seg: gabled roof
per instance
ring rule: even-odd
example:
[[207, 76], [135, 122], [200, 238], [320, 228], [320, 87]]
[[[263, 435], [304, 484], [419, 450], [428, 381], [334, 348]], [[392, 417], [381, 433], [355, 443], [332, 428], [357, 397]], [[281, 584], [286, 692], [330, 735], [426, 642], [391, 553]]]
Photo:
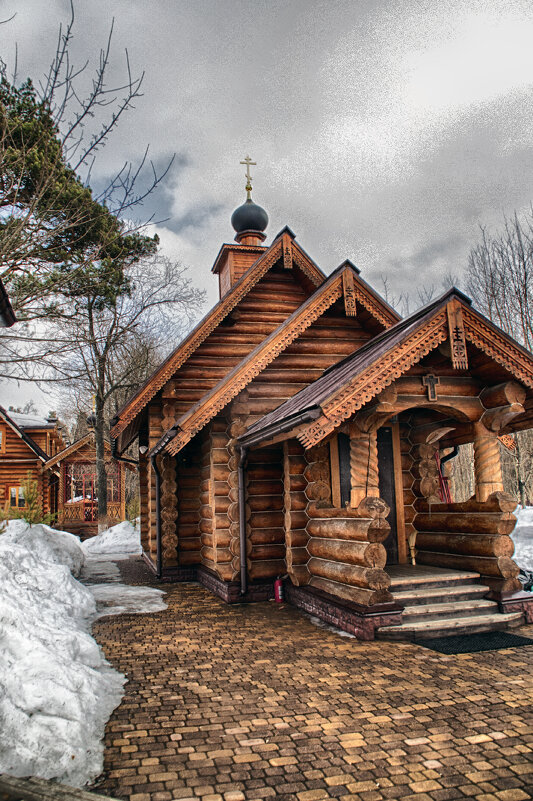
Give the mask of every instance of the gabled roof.
[[48, 455], [38, 446], [28, 434], [26, 434], [22, 427], [17, 424], [4, 408], [0, 406], [0, 419], [4, 420], [5, 423], [10, 426], [14, 433], [22, 439], [25, 443], [36, 455], [43, 463], [48, 459]]
[[234, 398], [305, 330], [342, 296], [346, 272], [353, 277], [352, 287], [358, 282], [357, 270], [349, 263], [344, 263], [332, 273], [326, 281], [277, 328], [268, 336], [245, 358], [230, 371], [214, 388], [209, 391], [184, 414], [179, 419], [173, 427], [167, 431], [152, 450], [153, 455], [164, 448], [174, 455], [205, 425]]
[[[83, 447], [91, 442], [94, 443], [95, 436], [93, 431], [89, 431], [88, 433], [50, 458], [45, 465], [46, 468], [51, 468]], [[107, 451], [111, 451], [111, 447], [107, 441], [104, 441], [104, 446]]]
[[154, 373], [129, 400], [117, 415], [110, 433], [115, 439], [143, 409], [178, 369], [196, 350], [209, 335], [273, 266], [281, 259], [290, 267], [294, 263], [316, 287], [325, 281], [325, 275], [294, 240], [284, 228], [269, 248], [265, 251], [195, 327], [191, 332], [167, 358]]
[[451, 303], [459, 304], [461, 310], [465, 338], [501, 365], [518, 380], [533, 389], [533, 355], [478, 312], [472, 308], [470, 299], [458, 290], [453, 288], [442, 296], [377, 336], [353, 354], [327, 370], [321, 377], [253, 425], [239, 440], [245, 445], [256, 444], [283, 431], [288, 432], [308, 422], [307, 428], [298, 431], [298, 439], [306, 447], [316, 444], [420, 360], [447, 338], [449, 333], [447, 309]]

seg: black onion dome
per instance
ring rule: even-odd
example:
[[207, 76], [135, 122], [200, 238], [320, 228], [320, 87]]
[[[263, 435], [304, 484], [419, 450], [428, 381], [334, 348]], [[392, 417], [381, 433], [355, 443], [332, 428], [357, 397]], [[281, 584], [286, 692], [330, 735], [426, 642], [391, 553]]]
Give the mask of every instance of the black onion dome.
[[96, 427], [97, 418], [96, 420], [96, 415], [93, 410], [87, 417], [86, 420], [87, 425], [92, 428]]
[[233, 213], [231, 219], [231, 223], [236, 232], [239, 233], [250, 230], [263, 232], [268, 224], [268, 216], [265, 210], [250, 199], [247, 199], [244, 204], [237, 208]]

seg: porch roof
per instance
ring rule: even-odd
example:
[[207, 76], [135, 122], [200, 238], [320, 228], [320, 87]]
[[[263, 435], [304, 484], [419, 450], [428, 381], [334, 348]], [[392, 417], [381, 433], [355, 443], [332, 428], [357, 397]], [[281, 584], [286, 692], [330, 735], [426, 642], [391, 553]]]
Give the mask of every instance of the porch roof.
[[[523, 371], [516, 378], [533, 387], [533, 355], [478, 312], [471, 308], [471, 300], [457, 288], [453, 287], [439, 298], [384, 331], [347, 358], [328, 369], [320, 378], [252, 425], [238, 441], [245, 446], [249, 446], [284, 432], [288, 434], [296, 427], [316, 419], [324, 410], [324, 406], [329, 403], [351, 382], [360, 377], [357, 387], [360, 397], [357, 408], [361, 407], [378, 394], [398, 376], [391, 371], [382, 375], [380, 381], [375, 381], [374, 373], [370, 374], [370, 368], [379, 363], [385, 364], [384, 360], [396, 351], [400, 351], [419, 332], [445, 310], [450, 301], [457, 300], [469, 313], [468, 318], [482, 321], [484, 327], [504, 344], [507, 352], [511, 351], [517, 361], [526, 366], [527, 377]], [[405, 364], [405, 370], [409, 369], [416, 359]], [[506, 369], [513, 373], [512, 364], [505, 364]], [[368, 382], [364, 381], [364, 372], [368, 370]], [[469, 323], [465, 319], [465, 331]], [[503, 366], [502, 359], [496, 358]]]

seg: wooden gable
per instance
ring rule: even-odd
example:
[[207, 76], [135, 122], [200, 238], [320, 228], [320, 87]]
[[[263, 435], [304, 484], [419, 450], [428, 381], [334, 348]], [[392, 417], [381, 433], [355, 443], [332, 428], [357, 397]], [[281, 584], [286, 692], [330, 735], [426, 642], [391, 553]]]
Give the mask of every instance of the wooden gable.
[[305, 386], [324, 371], [366, 342], [375, 332], [397, 320], [397, 315], [359, 279], [357, 270], [349, 263], [344, 263], [304, 302], [277, 328], [250, 352], [246, 358], [240, 359], [228, 373], [181, 416], [176, 415], [177, 421], [156, 445], [152, 452], [157, 452], [164, 447], [172, 454], [176, 453], [211, 419], [234, 399], [249, 385], [252, 398], [241, 399], [252, 413], [256, 402], [263, 411], [266, 404], [272, 408], [300, 389], [298, 375]]
[[[159, 403], [168, 395], [180, 404], [177, 409], [184, 411], [225, 375], [263, 339], [279, 326], [325, 279], [322, 272], [284, 230], [265, 253], [253, 264], [121, 410], [114, 421], [111, 436], [117, 439], [117, 451], [122, 452], [135, 437], [139, 427], [138, 416], [155, 397], [159, 391], [163, 390]], [[178, 371], [183, 395], [178, 398], [176, 385], [171, 383]]]

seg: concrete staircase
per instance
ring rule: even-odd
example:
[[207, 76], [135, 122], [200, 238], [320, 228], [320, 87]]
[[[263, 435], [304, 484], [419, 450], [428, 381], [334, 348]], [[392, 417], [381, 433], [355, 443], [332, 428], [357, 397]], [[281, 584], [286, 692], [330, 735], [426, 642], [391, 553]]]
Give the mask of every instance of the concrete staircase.
[[519, 613], [501, 613], [496, 602], [485, 599], [490, 590], [480, 582], [480, 575], [474, 572], [455, 571], [419, 565], [413, 566], [402, 565], [386, 568], [391, 576], [391, 592], [395, 600], [404, 607], [401, 625], [379, 629], [377, 639], [398, 640], [411, 640], [505, 629], [523, 624], [523, 615]]

